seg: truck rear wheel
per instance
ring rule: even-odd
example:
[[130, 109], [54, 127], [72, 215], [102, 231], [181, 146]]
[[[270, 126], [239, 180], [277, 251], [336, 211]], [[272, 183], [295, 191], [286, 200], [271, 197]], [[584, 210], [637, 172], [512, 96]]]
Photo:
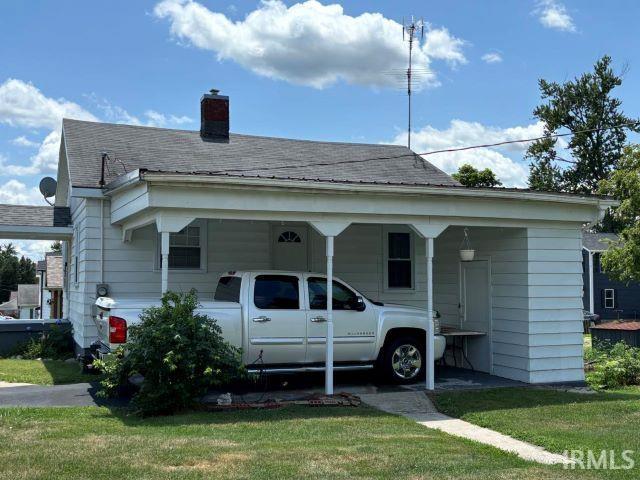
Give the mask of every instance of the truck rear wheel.
[[418, 380], [424, 375], [425, 367], [425, 352], [424, 345], [415, 338], [408, 336], [403, 336], [390, 341], [385, 348], [381, 366], [385, 377], [391, 382], [397, 384], [407, 384], [412, 383]]

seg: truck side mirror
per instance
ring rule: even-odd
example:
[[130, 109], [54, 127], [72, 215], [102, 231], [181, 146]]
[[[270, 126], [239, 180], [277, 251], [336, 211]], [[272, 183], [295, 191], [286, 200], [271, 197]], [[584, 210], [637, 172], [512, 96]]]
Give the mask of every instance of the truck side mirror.
[[357, 296], [353, 307], [355, 311], [361, 312], [365, 310], [366, 308], [366, 304], [365, 304], [363, 299], [361, 296]]

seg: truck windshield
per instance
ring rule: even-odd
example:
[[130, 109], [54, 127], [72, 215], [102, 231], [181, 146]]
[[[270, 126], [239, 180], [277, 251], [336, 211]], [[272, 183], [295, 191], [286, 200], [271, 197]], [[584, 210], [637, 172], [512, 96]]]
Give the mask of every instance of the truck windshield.
[[241, 282], [241, 278], [239, 277], [226, 276], [220, 278], [214, 295], [214, 301], [239, 302]]

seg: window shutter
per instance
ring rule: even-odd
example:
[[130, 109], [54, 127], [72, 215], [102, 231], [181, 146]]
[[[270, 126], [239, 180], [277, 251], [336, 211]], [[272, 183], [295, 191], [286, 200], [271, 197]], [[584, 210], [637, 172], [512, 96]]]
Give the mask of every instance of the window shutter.
[[614, 308], [617, 309], [619, 308], [618, 299], [618, 294], [617, 290], [614, 289], [613, 291], [614, 297]]
[[601, 294], [601, 308], [605, 308], [605, 290], [603, 289], [602, 288], [600, 292]]

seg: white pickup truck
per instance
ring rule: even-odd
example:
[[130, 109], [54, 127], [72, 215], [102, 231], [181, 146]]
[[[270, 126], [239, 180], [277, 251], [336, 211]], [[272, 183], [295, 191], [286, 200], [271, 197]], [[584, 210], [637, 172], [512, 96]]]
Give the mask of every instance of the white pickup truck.
[[[249, 370], [258, 369], [276, 373], [323, 370], [325, 358], [326, 314], [326, 277], [322, 274], [302, 272], [263, 271], [259, 272], [229, 272], [220, 278], [212, 301], [202, 301], [198, 312], [215, 319], [222, 330], [225, 340], [242, 350], [243, 361]], [[383, 304], [368, 299], [341, 280], [333, 279], [334, 363], [336, 370], [380, 368], [391, 382], [408, 383], [420, 378], [425, 366], [426, 310], [400, 305]], [[138, 323], [141, 310], [160, 302], [146, 299], [116, 299], [101, 297], [96, 300], [96, 321], [100, 337], [100, 350], [105, 354], [126, 341], [127, 325]], [[439, 334], [439, 322], [434, 319], [435, 344], [434, 355], [436, 360], [442, 357], [445, 347], [445, 338]]]

